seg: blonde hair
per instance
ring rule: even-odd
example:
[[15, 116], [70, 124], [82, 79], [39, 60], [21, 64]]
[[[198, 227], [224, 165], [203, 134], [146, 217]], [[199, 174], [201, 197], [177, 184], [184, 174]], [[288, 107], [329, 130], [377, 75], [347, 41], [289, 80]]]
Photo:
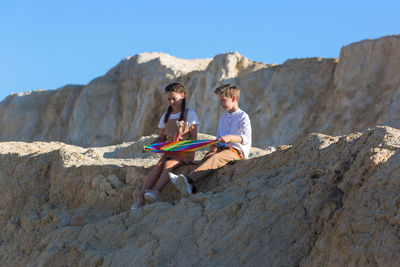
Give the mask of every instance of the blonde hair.
[[230, 84], [225, 84], [215, 89], [215, 94], [220, 95], [224, 95], [222, 96], [233, 98], [231, 97], [235, 96], [237, 100], [237, 102], [239, 102], [240, 94], [240, 89], [234, 85]]

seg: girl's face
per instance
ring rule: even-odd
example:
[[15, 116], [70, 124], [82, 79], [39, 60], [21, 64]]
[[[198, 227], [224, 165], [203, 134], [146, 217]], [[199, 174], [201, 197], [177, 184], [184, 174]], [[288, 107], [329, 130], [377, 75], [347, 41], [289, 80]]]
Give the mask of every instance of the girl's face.
[[181, 105], [182, 101], [185, 97], [185, 95], [184, 93], [170, 92], [166, 92], [166, 95], [168, 103], [172, 107], [174, 111], [180, 111], [181, 109]]

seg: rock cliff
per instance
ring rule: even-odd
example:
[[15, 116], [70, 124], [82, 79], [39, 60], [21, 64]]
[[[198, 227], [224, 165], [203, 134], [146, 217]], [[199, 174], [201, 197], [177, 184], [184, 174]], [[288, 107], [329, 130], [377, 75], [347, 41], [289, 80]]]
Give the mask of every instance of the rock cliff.
[[[36, 91], [8, 96], [0, 105], [0, 150], [0, 266], [7, 266], [301, 266], [400, 266], [400, 208], [399, 188], [400, 129], [400, 36], [388, 36], [375, 40], [367, 40], [343, 47], [339, 59], [290, 59], [281, 65], [254, 62], [236, 53], [221, 54], [209, 59], [186, 60], [159, 53], [144, 53], [125, 59], [103, 76], [95, 79], [86, 85], [68, 85], [53, 91]], [[147, 205], [135, 211], [128, 211], [146, 176], [159, 158], [155, 153], [141, 153], [141, 146], [154, 140], [158, 119], [166, 107], [163, 87], [171, 81], [182, 81], [187, 89], [188, 106], [196, 111], [201, 121], [200, 132], [213, 134], [222, 111], [212, 91], [222, 83], [235, 83], [242, 89], [240, 106], [251, 116], [254, 146], [268, 149], [252, 148], [249, 159], [225, 166], [198, 183], [199, 193], [183, 199], [170, 183], [161, 194], [162, 202]], [[179, 167], [176, 172], [188, 173], [195, 165]], [[214, 138], [200, 133], [200, 139]], [[201, 151], [197, 155], [198, 160], [205, 152]]]
[[163, 88], [169, 82], [178, 80], [184, 83], [188, 93], [188, 106], [196, 111], [201, 121], [200, 132], [214, 134], [218, 117], [223, 113], [213, 92], [216, 87], [223, 83], [236, 83], [242, 90], [240, 105], [250, 116], [253, 126], [253, 144], [258, 147], [274, 146], [291, 143], [313, 132], [335, 135], [347, 134], [356, 131], [362, 131], [368, 127], [379, 125], [399, 127], [400, 99], [400, 36], [388, 36], [375, 40], [366, 40], [343, 47], [338, 59], [313, 58], [288, 60], [281, 65], [255, 62], [236, 53], [221, 54], [209, 59], [186, 60], [159, 53], [146, 53], [126, 58], [103, 76], [95, 79], [85, 86], [75, 86], [71, 85], [52, 91], [38, 91], [10, 96], [0, 103], [0, 141], [57, 141], [86, 147], [118, 144], [131, 141], [141, 136], [149, 135], [157, 131], [156, 126], [161, 114], [167, 109]]
[[[146, 205], [137, 211], [127, 211], [151, 166], [158, 158], [153, 154], [143, 154], [139, 152], [142, 144], [150, 141], [152, 137], [144, 137], [133, 142], [107, 147], [85, 148], [57, 142], [5, 142], [0, 144], [0, 262], [1, 266], [163, 266], [167, 265], [182, 266], [360, 266], [397, 266], [400, 262], [400, 241], [398, 236], [400, 203], [399, 190], [400, 130], [388, 127], [375, 127], [362, 132], [336, 137], [312, 133], [290, 146], [281, 146], [273, 153], [253, 148], [252, 158], [222, 168], [199, 183], [199, 193], [183, 199], [170, 184], [162, 194], [164, 201]], [[185, 166], [178, 171], [185, 172], [191, 167]]]

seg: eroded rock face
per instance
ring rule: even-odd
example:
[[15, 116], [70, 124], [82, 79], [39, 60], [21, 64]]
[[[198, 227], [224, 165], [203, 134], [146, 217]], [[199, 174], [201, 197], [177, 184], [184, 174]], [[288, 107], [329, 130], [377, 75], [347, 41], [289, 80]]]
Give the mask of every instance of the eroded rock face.
[[384, 125], [399, 127], [400, 103], [400, 36], [388, 36], [375, 40], [367, 40], [343, 47], [339, 59], [314, 58], [289, 60], [282, 65], [268, 64], [252, 61], [236, 53], [221, 54], [209, 59], [186, 60], [159, 53], [146, 53], [127, 58], [103, 76], [95, 79], [85, 86], [69, 86], [53, 91], [41, 91], [10, 96], [0, 103], [0, 141], [60, 141], [85, 147], [117, 144], [155, 133], [159, 119], [167, 107], [164, 94], [164, 87], [172, 81], [181, 81], [187, 89], [188, 107], [196, 110], [201, 122], [200, 131], [204, 133], [215, 134], [218, 119], [224, 112], [219, 105], [213, 90], [223, 83], [236, 83], [242, 91], [240, 105], [250, 116], [253, 127], [253, 144], [258, 147], [263, 147], [290, 144], [312, 132], [316, 132], [334, 135], [348, 134], [354, 131], [362, 131], [371, 126]]
[[[0, 265], [32, 265], [36, 266], [65, 264], [71, 266], [126, 266], [193, 265], [254, 266], [271, 265], [275, 266], [400, 265], [400, 244], [398, 239], [399, 181], [400, 130], [388, 127], [375, 127], [363, 132], [337, 137], [314, 133], [289, 146], [281, 146], [273, 153], [253, 149], [253, 157], [223, 168], [198, 183], [199, 193], [183, 199], [170, 184], [162, 193], [163, 201], [145, 206], [137, 211], [128, 211], [134, 196], [138, 193], [145, 177], [157, 159], [157, 155], [140, 153], [141, 145], [150, 141], [152, 137], [144, 137], [134, 142], [110, 147], [83, 148], [58, 142], [48, 143], [40, 142], [34, 143], [12, 142], [0, 143], [0, 241]], [[178, 172], [187, 172], [192, 166], [183, 166]]]

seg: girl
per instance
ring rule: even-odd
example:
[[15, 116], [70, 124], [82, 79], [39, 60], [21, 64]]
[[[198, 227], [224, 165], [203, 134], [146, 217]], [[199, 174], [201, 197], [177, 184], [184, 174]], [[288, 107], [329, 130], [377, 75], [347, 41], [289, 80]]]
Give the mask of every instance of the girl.
[[[153, 143], [168, 141], [191, 140], [197, 140], [197, 127], [200, 123], [196, 114], [193, 110], [186, 109], [185, 100], [186, 95], [184, 86], [179, 83], [172, 83], [165, 87], [165, 93], [169, 106], [167, 111], [161, 118], [158, 127], [160, 130], [158, 138]], [[194, 160], [194, 152], [169, 152], [164, 154], [155, 166], [146, 179], [143, 185], [138, 198], [131, 207], [131, 210], [136, 209], [143, 205], [144, 199], [154, 202], [159, 201], [159, 192], [166, 186], [169, 181], [168, 173], [179, 166], [185, 163], [188, 163]]]

